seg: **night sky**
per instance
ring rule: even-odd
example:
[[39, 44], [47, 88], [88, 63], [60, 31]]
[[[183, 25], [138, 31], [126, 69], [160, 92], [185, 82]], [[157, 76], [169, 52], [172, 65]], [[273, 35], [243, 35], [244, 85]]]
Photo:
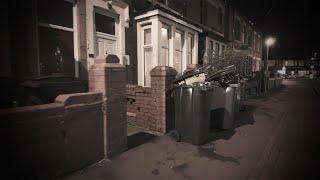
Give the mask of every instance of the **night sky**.
[[271, 35], [277, 37], [277, 44], [270, 49], [270, 59], [286, 59], [291, 58], [295, 59], [302, 58], [310, 58], [315, 51], [320, 52], [320, 19], [319, 21], [320, 15], [319, 5], [314, 1], [302, 0], [298, 1], [270, 0], [231, 0], [234, 5], [259, 27], [265, 35]]

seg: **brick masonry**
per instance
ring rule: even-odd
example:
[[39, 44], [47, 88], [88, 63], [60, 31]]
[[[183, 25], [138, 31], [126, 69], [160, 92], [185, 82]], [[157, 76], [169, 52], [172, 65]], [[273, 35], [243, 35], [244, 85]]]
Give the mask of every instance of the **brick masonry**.
[[96, 92], [102, 92], [103, 96], [104, 108], [104, 133], [105, 155], [108, 158], [126, 150], [127, 148], [127, 132], [126, 109], [126, 71], [125, 67], [119, 64], [119, 60], [117, 56], [113, 55], [109, 55], [104, 59], [97, 59], [95, 64], [89, 69], [89, 91]]
[[102, 93], [79, 93], [77, 94], [70, 94], [60, 95], [56, 98], [54, 103], [41, 105], [29, 106], [0, 110], [0, 130], [2, 146], [0, 151], [4, 158], [1, 162], [6, 165], [4, 172], [9, 174], [10, 177], [14, 177], [18, 179], [28, 179], [33, 176], [33, 179], [51, 179], [58, 175], [77, 170], [89, 164], [95, 163], [104, 157], [103, 150], [103, 130], [102, 126], [103, 122], [102, 105]]
[[175, 78], [177, 73], [173, 68], [165, 66], [157, 66], [150, 72], [151, 78], [151, 87], [143, 87], [135, 85], [127, 85], [126, 93], [127, 97], [127, 115], [128, 123], [134, 125], [141, 127], [147, 130], [164, 133], [168, 132], [173, 126], [173, 103], [170, 97], [170, 87], [172, 82]]

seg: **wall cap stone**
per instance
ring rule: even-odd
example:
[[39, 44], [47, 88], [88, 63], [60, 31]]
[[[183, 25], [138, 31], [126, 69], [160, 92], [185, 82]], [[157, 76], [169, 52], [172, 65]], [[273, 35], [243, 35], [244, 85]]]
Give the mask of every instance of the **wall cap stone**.
[[95, 63], [112, 63], [119, 64], [120, 60], [118, 57], [118, 56], [110, 54], [108, 54], [107, 53], [106, 58], [102, 59], [104, 58], [97, 59], [96, 58]]
[[175, 76], [177, 75], [177, 71], [173, 68], [168, 66], [157, 66], [151, 70], [150, 75], [153, 76]]
[[65, 94], [60, 95], [55, 99], [55, 103], [60, 103], [65, 105], [66, 106], [78, 104], [90, 104], [98, 102], [102, 102], [102, 93], [96, 92], [85, 92], [87, 93], [83, 93]]

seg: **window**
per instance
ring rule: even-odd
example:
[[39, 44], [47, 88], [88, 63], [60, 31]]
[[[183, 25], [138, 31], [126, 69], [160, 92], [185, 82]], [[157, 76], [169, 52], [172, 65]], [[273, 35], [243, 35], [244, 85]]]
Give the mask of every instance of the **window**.
[[218, 57], [220, 53], [220, 44], [219, 43], [215, 43], [215, 52], [214, 53], [216, 57]]
[[177, 70], [178, 74], [178, 75], [182, 73], [182, 62], [183, 46], [183, 35], [181, 31], [176, 31], [175, 34], [175, 52], [174, 63], [173, 65], [176, 70]]
[[248, 30], [247, 33], [247, 43], [249, 47], [252, 47], [253, 45], [253, 34], [252, 30]]
[[95, 13], [95, 21], [96, 31], [99, 32], [112, 35], [115, 35], [115, 18], [110, 17], [97, 13]]
[[241, 34], [240, 29], [241, 27], [240, 20], [236, 19], [235, 21], [235, 25], [234, 30], [235, 39], [239, 41], [241, 40]]
[[214, 50], [215, 52], [214, 48], [214, 44], [213, 41], [209, 40], [209, 46], [208, 53], [209, 53], [208, 57], [209, 59], [209, 63], [213, 63], [212, 60], [213, 62]]
[[187, 39], [187, 64], [192, 64], [193, 62], [193, 52], [194, 42], [194, 38], [192, 34], [188, 34]]
[[258, 52], [261, 52], [261, 45], [262, 47], [261, 41], [262, 43], [261, 37], [258, 36], [258, 40], [257, 45]]
[[216, 28], [217, 24], [215, 24], [216, 20], [212, 18], [216, 18], [217, 16], [217, 9], [209, 2], [207, 2], [205, 3], [206, 7], [206, 15], [205, 17], [206, 25], [212, 28], [218, 29]]
[[186, 1], [184, 0], [166, 0], [167, 2], [167, 6], [172, 9], [180, 13], [181, 14], [185, 15], [186, 7]]
[[137, 38], [138, 49], [137, 54], [138, 60], [138, 84], [142, 86], [150, 86], [150, 69], [159, 66], [168, 66], [172, 67], [176, 70], [178, 75], [182, 73], [187, 68], [188, 64], [192, 64], [199, 63], [195, 57], [198, 56], [198, 33], [202, 30], [180, 19], [178, 24], [176, 17], [168, 15], [168, 18], [154, 18], [148, 19], [149, 16], [156, 16], [153, 14], [161, 11], [154, 11], [154, 13], [150, 11], [150, 15], [149, 13], [136, 17], [137, 23], [137, 33], [138, 39]]
[[144, 68], [144, 83], [146, 86], [150, 86], [151, 85], [151, 81], [150, 72], [152, 70], [153, 66], [153, 57], [152, 40], [152, 34], [151, 29], [150, 27], [146, 27], [143, 31], [143, 43], [144, 41], [143, 48]]
[[218, 13], [218, 22], [219, 30], [220, 28], [222, 31], [223, 27], [224, 22], [223, 24], [224, 17], [223, 12], [221, 8], [219, 8]]
[[51, 24], [57, 25], [70, 28], [73, 28], [73, 4], [69, 2], [62, 0], [53, 0], [55, 1], [49, 0], [39, 0], [37, 1], [38, 5], [38, 20], [40, 23]]
[[225, 51], [225, 45], [222, 45], [221, 47], [221, 51], [220, 55], [223, 55]]
[[37, 14], [38, 16], [38, 37], [39, 59], [40, 75], [50, 75], [55, 73], [59, 73], [70, 76], [74, 76], [75, 74], [74, 41], [73, 13], [73, 3], [67, 1], [61, 0], [49, 1], [51, 0], [42, 0], [38, 2]]
[[117, 44], [117, 38], [116, 25], [117, 17], [113, 14], [112, 13], [105, 10], [94, 8], [94, 16], [95, 36], [95, 57], [98, 58], [105, 58], [106, 54], [112, 54], [117, 55], [117, 49], [118, 51]]
[[164, 25], [161, 29], [161, 49], [160, 56], [161, 58], [159, 63], [160, 65], [164, 65], [168, 66], [169, 64], [169, 32], [170, 34], [169, 29], [169, 27]]
[[304, 61], [302, 60], [297, 61], [299, 62], [299, 66], [304, 66]]
[[147, 28], [149, 29], [145, 29], [144, 32], [144, 45], [151, 45], [151, 28]]

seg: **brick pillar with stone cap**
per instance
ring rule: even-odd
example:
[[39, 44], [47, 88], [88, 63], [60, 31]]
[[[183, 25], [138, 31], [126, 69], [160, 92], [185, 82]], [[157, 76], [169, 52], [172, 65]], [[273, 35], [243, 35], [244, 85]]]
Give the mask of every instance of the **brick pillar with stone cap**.
[[89, 70], [89, 91], [94, 92], [103, 92], [103, 99], [104, 103], [103, 107], [104, 113], [104, 141], [105, 147], [104, 151], [107, 158], [112, 157], [112, 156], [124, 151], [127, 149], [127, 133], [126, 110], [126, 70], [124, 66], [119, 63], [119, 58], [115, 55], [107, 55], [106, 59], [96, 59], [95, 63]]
[[155, 106], [154, 113], [154, 117], [156, 121], [156, 129], [158, 132], [165, 133], [171, 128], [174, 120], [173, 117], [173, 103], [171, 98], [170, 97], [170, 87], [177, 74], [176, 70], [174, 68], [166, 66], [158, 66], [153, 69], [152, 69], [150, 73], [151, 79], [152, 96], [155, 104], [153, 105]]

